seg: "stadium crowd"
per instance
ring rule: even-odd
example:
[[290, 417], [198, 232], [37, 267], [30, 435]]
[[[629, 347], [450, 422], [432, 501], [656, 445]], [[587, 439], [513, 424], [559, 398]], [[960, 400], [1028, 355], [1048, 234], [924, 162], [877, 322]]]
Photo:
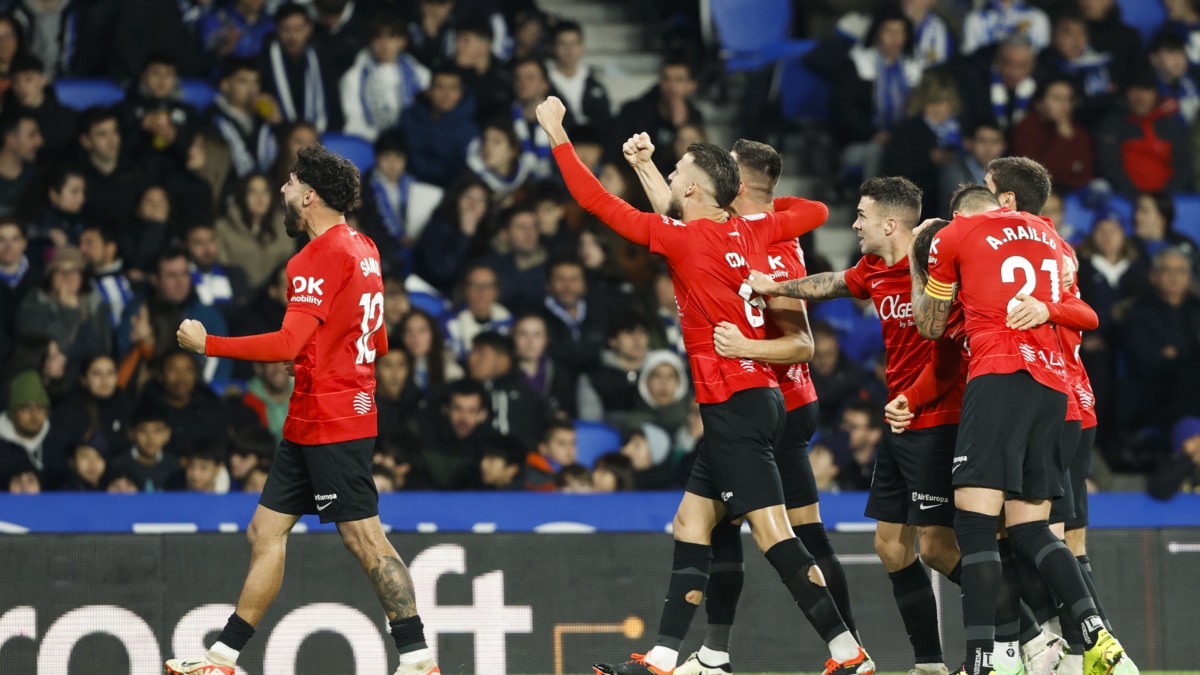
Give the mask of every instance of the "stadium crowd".
[[[191, 355], [177, 347], [174, 331], [185, 317], [201, 321], [213, 335], [242, 336], [277, 330], [291, 285], [284, 264], [302, 243], [286, 237], [278, 194], [299, 149], [335, 132], [361, 138], [375, 149], [351, 225], [377, 242], [385, 274], [385, 322], [392, 349], [377, 360], [379, 428], [375, 474], [378, 489], [602, 491], [682, 488], [703, 429], [690, 387], [671, 281], [664, 265], [595, 222], [571, 202], [533, 110], [551, 92], [565, 100], [575, 149], [610, 191], [650, 210], [619, 145], [634, 132], [649, 132], [665, 175], [691, 142], [707, 137], [694, 62], [664, 58], [656, 87], [616, 108], [585, 57], [587, 27], [539, 11], [533, 0], [312, 0], [304, 5], [266, 0], [0, 0], [0, 490], [260, 491], [283, 428], [291, 386], [288, 364], [251, 364]], [[828, 131], [840, 151], [844, 185], [877, 175], [905, 175], [924, 189], [926, 216], [942, 215], [950, 192], [961, 182], [981, 182], [988, 161], [1008, 153], [1028, 156], [1050, 167], [1060, 196], [1045, 212], [1078, 243], [1082, 296], [1100, 315], [1100, 329], [1085, 336], [1081, 352], [1097, 397], [1100, 454], [1114, 470], [1145, 473], [1153, 495], [1200, 487], [1200, 310], [1198, 245], [1176, 229], [1172, 193], [1200, 191], [1200, 1], [1166, 0], [1168, 20], [1146, 46], [1111, 0], [948, 2], [903, 0], [844, 15], [806, 64], [833, 82]], [[879, 321], [870, 302], [842, 299], [809, 306], [815, 349], [810, 371], [820, 398], [822, 430], [809, 455], [821, 490], [866, 490], [883, 434], [886, 390]], [[128, 88], [118, 105], [78, 110], [56, 96], [56, 78], [101, 76]], [[576, 421], [616, 429], [611, 446], [587, 467], [577, 462]], [[1062, 197], [1081, 193], [1101, 216], [1094, 223], [1062, 223]], [[218, 94], [205, 110], [183, 102], [183, 79], [207, 80]], [[827, 271], [844, 252], [816, 250], [805, 238], [809, 272]]]

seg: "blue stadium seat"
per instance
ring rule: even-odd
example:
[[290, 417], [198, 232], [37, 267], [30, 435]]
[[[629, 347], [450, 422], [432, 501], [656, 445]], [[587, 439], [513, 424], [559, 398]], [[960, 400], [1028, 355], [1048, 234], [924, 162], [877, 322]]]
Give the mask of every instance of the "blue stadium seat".
[[182, 78], [180, 82], [183, 101], [202, 111], [212, 105], [217, 94], [217, 90], [206, 81], [194, 78]]
[[360, 137], [344, 134], [328, 133], [321, 136], [321, 142], [327, 149], [348, 159], [364, 173], [374, 165], [374, 153], [372, 144]]
[[1176, 231], [1190, 238], [1195, 242], [1200, 242], [1200, 194], [1190, 194], [1174, 194], [1174, 203], [1176, 211], [1176, 215], [1173, 226]]
[[577, 462], [589, 468], [593, 467], [597, 458], [606, 453], [619, 450], [621, 445], [621, 435], [616, 429], [602, 422], [592, 422], [577, 420], [574, 423], [576, 434]]
[[1143, 40], [1147, 45], [1153, 35], [1166, 19], [1166, 11], [1162, 0], [1115, 0], [1120, 9], [1122, 22], [1136, 29], [1141, 35]]
[[239, 391], [245, 392], [247, 384], [246, 380], [232, 379], [214, 379], [209, 384], [210, 389], [220, 397], [224, 397], [226, 392]]
[[432, 294], [423, 292], [410, 292], [408, 297], [412, 307], [422, 310], [432, 315], [436, 321], [448, 307], [443, 300]]
[[113, 82], [100, 78], [64, 78], [55, 81], [54, 85], [57, 96], [63, 105], [76, 110], [81, 110], [94, 106], [111, 106], [122, 101], [125, 96], [125, 91]]
[[828, 118], [831, 83], [814, 73], [804, 65], [802, 58], [818, 45], [816, 40], [797, 40], [799, 49], [797, 53], [783, 60], [782, 65], [780, 87], [780, 104], [784, 119], [791, 122], [810, 121], [825, 122]]
[[[1085, 200], [1085, 188], [1063, 196], [1064, 210], [1063, 223], [1056, 223], [1060, 228], [1060, 232], [1069, 243], [1078, 244], [1090, 234], [1095, 220], [1102, 210], [1115, 212], [1121, 216], [1127, 234], [1132, 235], [1134, 204], [1123, 196], [1115, 194], [1110, 195], [1103, 209], [1088, 205]], [[1068, 227], [1063, 231], [1064, 222]]]
[[789, 39], [792, 16], [792, 0], [717, 0], [711, 3], [712, 19], [720, 41], [720, 56], [727, 72], [755, 71], [812, 48], [804, 42]]

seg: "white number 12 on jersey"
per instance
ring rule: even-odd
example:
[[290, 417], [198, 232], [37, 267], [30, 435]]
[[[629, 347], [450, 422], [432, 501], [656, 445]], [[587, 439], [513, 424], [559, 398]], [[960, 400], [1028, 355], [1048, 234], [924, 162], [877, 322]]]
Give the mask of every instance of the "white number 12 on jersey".
[[365, 293], [361, 296], [359, 305], [363, 308], [363, 316], [361, 324], [362, 335], [356, 340], [357, 352], [356, 364], [360, 365], [374, 362], [376, 358], [376, 350], [369, 347], [370, 337], [381, 328], [384, 320], [383, 303], [383, 294], [378, 292], [373, 294]]

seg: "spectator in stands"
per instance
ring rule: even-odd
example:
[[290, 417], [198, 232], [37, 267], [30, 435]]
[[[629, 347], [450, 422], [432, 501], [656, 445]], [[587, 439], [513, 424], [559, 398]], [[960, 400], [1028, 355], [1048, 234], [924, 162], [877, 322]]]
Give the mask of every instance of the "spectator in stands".
[[947, 206], [955, 190], [962, 184], [983, 184], [989, 162], [1004, 155], [1006, 148], [1005, 135], [994, 122], [986, 121], [977, 125], [969, 136], [964, 139], [964, 152], [959, 154], [949, 163], [941, 167], [939, 177], [940, 187], [938, 201], [939, 212]]
[[837, 493], [841, 491], [837, 481], [839, 469], [837, 465], [832, 451], [825, 443], [814, 438], [812, 442], [808, 457], [818, 491], [825, 493]]
[[232, 173], [231, 168], [229, 148], [223, 137], [214, 129], [205, 127], [194, 136], [189, 148], [183, 170], [173, 172], [165, 181], [169, 196], [178, 206], [181, 224], [185, 225], [197, 222], [213, 222], [214, 214], [219, 212], [226, 193], [227, 184]]
[[535, 154], [523, 152], [521, 143], [513, 126], [504, 118], [499, 118], [484, 125], [482, 134], [471, 142], [467, 150], [466, 163], [471, 172], [491, 188], [493, 203], [499, 207], [506, 207], [518, 202], [523, 188], [530, 179], [534, 177], [538, 160]]
[[577, 464], [571, 464], [562, 467], [554, 476], [553, 487], [559, 492], [565, 494], [588, 494], [593, 492], [591, 472], [584, 466]]
[[549, 355], [576, 374], [584, 372], [599, 362], [599, 354], [605, 342], [607, 323], [603, 310], [588, 300], [586, 280], [582, 264], [577, 258], [565, 257], [550, 261], [547, 265], [547, 283], [543, 311], [549, 337]]
[[543, 245], [551, 256], [563, 254], [575, 249], [577, 245], [577, 236], [566, 220], [567, 210], [574, 202], [570, 196], [561, 185], [552, 180], [545, 180], [531, 186], [530, 195], [526, 201], [534, 210], [536, 218], [538, 235]]
[[678, 308], [672, 279], [665, 267], [660, 267], [655, 276], [653, 284], [653, 313], [656, 319], [651, 325], [651, 346], [656, 349], [669, 349], [680, 355], [685, 354]]
[[1192, 264], [1187, 255], [1178, 249], [1168, 247], [1154, 255], [1150, 276], [1153, 292], [1141, 296], [1126, 313], [1122, 321], [1122, 340], [1130, 372], [1127, 407], [1133, 423], [1150, 423], [1164, 430], [1183, 414], [1191, 414], [1200, 395], [1195, 389], [1198, 384], [1194, 375], [1200, 356], [1200, 301], [1192, 287]]
[[28, 235], [32, 254], [46, 260], [55, 247], [78, 246], [81, 233], [88, 221], [83, 214], [86, 196], [86, 182], [81, 171], [65, 165], [57, 165], [48, 174], [44, 201], [40, 205], [40, 212], [30, 220]]
[[510, 337], [495, 332], [483, 332], [474, 337], [467, 361], [468, 376], [482, 385], [490, 394], [491, 424], [497, 433], [512, 436], [529, 448], [536, 445], [543, 426], [550, 417], [548, 405], [544, 399], [525, 383], [524, 378], [513, 368], [515, 347]]
[[316, 50], [311, 43], [314, 27], [307, 9], [291, 2], [280, 6], [274, 15], [275, 39], [271, 40], [262, 56], [261, 72], [265, 73], [263, 89], [281, 105], [283, 118], [288, 122], [302, 121], [312, 125], [317, 134], [340, 127], [340, 108], [336, 97], [327, 96], [325, 84], [330, 77], [329, 66], [323, 67]]
[[367, 14], [370, 6], [348, 0], [315, 0], [312, 4], [315, 17], [312, 43], [323, 66], [327, 68], [332, 79], [325, 82], [327, 92], [333, 92], [337, 84], [337, 77], [349, 69], [357, 53], [366, 42], [370, 18]]
[[274, 191], [290, 180], [290, 175], [298, 159], [298, 153], [302, 148], [314, 145], [321, 144], [320, 136], [313, 125], [303, 120], [281, 124], [276, 132], [279, 139], [279, 151], [268, 175], [270, 188]]
[[34, 118], [43, 134], [45, 154], [56, 157], [63, 155], [76, 143], [77, 112], [59, 102], [54, 86], [48, 80], [42, 62], [33, 56], [21, 56], [14, 61], [10, 69], [12, 84], [4, 99], [3, 110], [8, 111], [20, 111]]
[[23, 460], [9, 467], [0, 485], [6, 486], [8, 493], [16, 495], [33, 495], [40, 494], [42, 490], [41, 477], [33, 465], [27, 460]]
[[154, 272], [159, 253], [174, 240], [174, 230], [172, 220], [172, 208], [169, 194], [163, 186], [149, 183], [136, 197], [132, 218], [119, 221], [118, 240], [118, 249], [127, 264], [127, 271], [134, 282], [141, 282]]
[[1114, 308], [1122, 302], [1142, 294], [1147, 288], [1147, 268], [1143, 256], [1138, 253], [1134, 240], [1126, 236], [1123, 220], [1116, 212], [1106, 212], [1098, 216], [1087, 239], [1078, 247], [1077, 254], [1079, 261], [1078, 283], [1082, 297], [1097, 313], [1100, 327], [1094, 332], [1084, 334], [1084, 351], [1093, 337], [1112, 343], [1114, 337], [1112, 333]]
[[[151, 276], [151, 286], [146, 298], [136, 298], [128, 306], [117, 336], [118, 353], [125, 354], [134, 346], [130, 335], [132, 318], [144, 305], [148, 306], [150, 326], [155, 327], [157, 334], [150, 339], [155, 355], [161, 355], [176, 342], [174, 332], [183, 319], [188, 318], [203, 322], [210, 335], [227, 335], [226, 322], [218, 311], [200, 302], [193, 291], [186, 253], [179, 249], [168, 249], [159, 255], [156, 270]], [[215, 379], [226, 379], [230, 376], [232, 365], [229, 361], [210, 357], [198, 357], [203, 365], [204, 382]]]
[[837, 427], [841, 419], [841, 412], [848, 403], [859, 398], [865, 374], [859, 366], [841, 352], [838, 342], [837, 334], [829, 324], [822, 321], [813, 321], [811, 325], [814, 341], [814, 354], [810, 366], [810, 373], [815, 388], [822, 402], [820, 420], [820, 427], [825, 429]]
[[646, 425], [626, 432], [623, 436], [620, 454], [628, 458], [634, 471], [635, 489], [642, 490], [668, 489], [672, 482], [672, 468], [669, 461], [670, 455], [670, 440], [664, 431], [652, 425]]
[[1111, 183], [1114, 190], [1132, 199], [1140, 192], [1170, 191], [1175, 192], [1189, 190], [1193, 183], [1191, 153], [1186, 131], [1175, 115], [1175, 106], [1162, 102], [1153, 76], [1137, 78], [1126, 90], [1125, 105], [1121, 112], [1112, 114], [1102, 122], [1096, 132], [1097, 154], [1100, 175]]
[[449, 348], [455, 359], [460, 361], [466, 357], [476, 336], [484, 332], [495, 332], [507, 334], [513, 322], [512, 315], [499, 301], [499, 285], [497, 272], [493, 267], [483, 264], [472, 264], [465, 273], [461, 284], [460, 293], [464, 305], [462, 310], [449, 312], [441, 318]]
[[216, 231], [213, 225], [200, 223], [189, 228], [184, 241], [188, 254], [192, 285], [197, 298], [202, 304], [215, 307], [228, 319], [235, 308], [246, 302], [249, 286], [244, 270], [237, 266], [224, 266], [218, 262], [219, 251]]
[[147, 56], [137, 83], [130, 84], [124, 101], [116, 106], [115, 111], [118, 119], [120, 134], [125, 146], [124, 151], [127, 156], [145, 161], [157, 156], [164, 159], [163, 168], [177, 169], [185, 166], [193, 138], [199, 126], [199, 113], [194, 107], [182, 101], [177, 64], [173, 57], [163, 52]]
[[270, 430], [260, 427], [246, 427], [237, 431], [230, 447], [228, 468], [232, 491], [244, 490], [249, 483], [253, 472], [269, 466], [275, 447], [279, 442]]
[[395, 484], [394, 474], [386, 468], [378, 465], [374, 465], [371, 472], [377, 494], [390, 494], [396, 492], [397, 488]]
[[616, 413], [609, 416], [610, 420], [623, 426], [651, 424], [664, 431], [672, 438], [687, 425], [691, 402], [688, 370], [682, 358], [669, 350], [657, 350], [648, 353], [638, 378], [637, 387], [639, 397], [632, 411], [628, 413]]
[[184, 485], [187, 491], [214, 494], [226, 494], [229, 489], [229, 475], [226, 465], [228, 457], [228, 451], [224, 440], [206, 435], [196, 440], [184, 462]]
[[234, 174], [240, 178], [257, 171], [269, 171], [277, 150], [277, 142], [271, 127], [284, 121], [280, 107], [269, 95], [262, 94], [260, 87], [260, 75], [256, 62], [247, 58], [230, 58], [223, 62], [218, 94], [209, 113], [210, 123], [228, 143]]
[[968, 54], [1001, 41], [1014, 34], [1026, 36], [1036, 50], [1041, 50], [1050, 43], [1050, 23], [1046, 14], [1040, 9], [1028, 5], [1025, 0], [994, 0], [968, 13], [963, 24], [963, 53]]
[[913, 29], [907, 17], [897, 11], [886, 11], [876, 15], [863, 45], [857, 45], [851, 49], [848, 60], [834, 80], [830, 101], [831, 131], [842, 152], [842, 165], [847, 168], [861, 168], [864, 179], [878, 174], [880, 161], [891, 130], [903, 120], [910, 90], [916, 86], [922, 75], [921, 63], [912, 57]]
[[556, 23], [552, 31], [553, 59], [548, 65], [548, 74], [550, 82], [560, 95], [576, 122], [603, 129], [608, 127], [613, 117], [607, 91], [597, 78], [593, 69], [583, 63], [585, 40], [582, 26], [575, 21], [563, 20]]
[[577, 417], [575, 376], [547, 354], [548, 340], [545, 318], [535, 313], [519, 317], [512, 327], [516, 370], [530, 387], [545, 399], [553, 416], [560, 418]]
[[522, 490], [525, 482], [520, 478], [525, 465], [526, 452], [519, 442], [507, 437], [499, 437], [485, 448], [480, 464], [481, 484], [485, 490], [508, 491]]
[[517, 312], [534, 311], [543, 305], [546, 271], [547, 251], [540, 241], [535, 212], [529, 206], [519, 206], [508, 210], [502, 217], [504, 225], [496, 241], [496, 247], [502, 251], [486, 258], [487, 264], [496, 271], [499, 284], [501, 304]]
[[253, 494], [261, 494], [266, 482], [268, 475], [268, 471], [260, 468], [253, 468], [242, 484], [242, 492]]
[[[6, 111], [0, 118], [0, 216], [8, 216], [16, 211], [33, 177], [33, 165], [43, 144], [43, 140], [35, 117], [26, 112], [17, 111]], [[0, 16], [0, 42], [2, 42], [4, 22]]]
[[42, 260], [31, 260], [26, 256], [27, 240], [25, 234], [26, 227], [12, 218], [0, 216], [0, 364], [7, 359], [15, 326], [17, 310], [24, 298], [40, 282]]
[[[539, 179], [550, 178], [555, 171], [551, 157], [549, 140], [545, 132], [537, 122], [535, 108], [551, 94], [556, 92], [552, 90], [546, 64], [537, 58], [525, 58], [512, 63], [514, 100], [511, 113], [513, 129], [518, 139], [521, 164], [529, 164], [532, 175]], [[566, 114], [566, 124], [571, 128], [575, 123], [569, 109]]]
[[1185, 43], [1178, 35], [1165, 31], [1161, 31], [1154, 36], [1149, 46], [1150, 62], [1158, 79], [1159, 89], [1165, 101], [1173, 100], [1178, 118], [1183, 125], [1190, 129], [1200, 111], [1200, 89], [1195, 78], [1190, 72]]
[[385, 329], [389, 335], [398, 334], [400, 321], [411, 308], [411, 303], [407, 291], [404, 287], [404, 281], [398, 275], [384, 274], [384, 311]]
[[0, 94], [5, 93], [11, 85], [13, 65], [19, 56], [27, 52], [23, 28], [10, 13], [0, 14]]
[[405, 53], [408, 37], [405, 32], [405, 22], [399, 18], [384, 15], [376, 18], [370, 23], [368, 44], [358, 54], [352, 66], [341, 77], [339, 88], [343, 113], [346, 118], [344, 132], [374, 141], [380, 132], [397, 124], [402, 114], [430, 84], [430, 71], [409, 54]]
[[1171, 432], [1171, 443], [1174, 455], [1164, 460], [1149, 479], [1148, 488], [1150, 495], [1161, 500], [1169, 500], [1177, 494], [1200, 492], [1200, 419], [1193, 417], [1186, 417], [1176, 422]]
[[405, 109], [400, 118], [400, 127], [407, 139], [411, 152], [410, 157], [411, 171], [417, 179], [445, 188], [461, 173], [469, 143], [479, 134], [472, 119], [473, 103], [463, 97], [463, 77], [457, 70], [439, 70], [434, 73], [429, 89], [410, 106]]
[[437, 321], [429, 313], [414, 307], [400, 322], [400, 335], [402, 344], [413, 357], [413, 375], [417, 384], [426, 395], [439, 390], [444, 384], [460, 379], [463, 375], [463, 371], [447, 348], [441, 329]]
[[444, 295], [449, 295], [469, 259], [476, 253], [476, 242], [481, 232], [486, 233], [490, 230], [490, 190], [484, 183], [472, 178], [465, 178], [445, 194], [442, 201], [419, 238], [414, 262], [414, 273]]
[[230, 57], [250, 58], [258, 56], [262, 51], [267, 39], [275, 29], [275, 25], [265, 8], [266, 0], [235, 0], [228, 6], [214, 8], [200, 20], [200, 40], [203, 49], [219, 59]]
[[1046, 166], [1057, 186], [1064, 190], [1076, 190], [1088, 184], [1095, 176], [1095, 158], [1090, 133], [1074, 121], [1075, 93], [1069, 80], [1058, 77], [1042, 82], [1034, 99], [1034, 109], [1012, 129], [1012, 155], [1029, 157]]
[[524, 477], [526, 489], [539, 492], [551, 492], [556, 491], [555, 477], [563, 468], [574, 464], [577, 458], [576, 433], [570, 422], [559, 420], [552, 420], [541, 430], [540, 439], [535, 440], [537, 450], [526, 456]]
[[240, 311], [231, 323], [232, 334], [237, 336], [254, 335], [277, 330], [281, 324], [286, 311], [291, 285], [286, 268], [286, 263], [282, 263], [272, 271], [267, 282], [256, 294], [252, 301]]
[[420, 0], [417, 19], [410, 27], [410, 50], [416, 58], [431, 69], [437, 69], [444, 65], [451, 57], [454, 45], [452, 41], [454, 33], [451, 15], [454, 5], [453, 0]]
[[39, 473], [45, 469], [47, 460], [53, 460], [53, 440], [47, 443], [51, 428], [49, 417], [50, 399], [39, 373], [30, 369], [15, 376], [8, 385], [6, 409], [0, 413], [0, 470], [27, 462]]
[[636, 312], [626, 309], [614, 315], [609, 322], [607, 332], [607, 347], [600, 353], [600, 362], [578, 377], [578, 418], [590, 421], [613, 420], [615, 414], [619, 419], [621, 413], [629, 413], [637, 408], [639, 401], [640, 376], [646, 363], [649, 350], [649, 328], [647, 322]]
[[1154, 259], [1159, 253], [1169, 247], [1173, 247], [1183, 251], [1191, 260], [1194, 268], [1200, 261], [1200, 249], [1191, 238], [1175, 230], [1174, 225], [1176, 217], [1175, 205], [1172, 196], [1166, 192], [1152, 192], [1138, 195], [1135, 203], [1134, 222], [1135, 245], [1141, 258], [1147, 261]]
[[181, 469], [180, 459], [166, 447], [172, 441], [173, 431], [168, 422], [167, 411], [159, 401], [144, 396], [133, 415], [131, 432], [132, 448], [130, 453], [116, 456], [112, 459], [111, 470], [114, 479], [127, 474], [139, 491], [150, 492], [162, 491]]
[[468, 20], [455, 28], [454, 65], [463, 72], [464, 88], [473, 95], [476, 106], [475, 120], [481, 126], [500, 117], [508, 118], [513, 95], [513, 85], [511, 75], [495, 61], [491, 47], [494, 36], [492, 28], [485, 20]]
[[222, 438], [227, 437], [230, 426], [229, 413], [222, 401], [205, 384], [199, 373], [199, 366], [191, 354], [176, 348], [168, 352], [158, 360], [155, 370], [155, 378], [143, 389], [142, 398], [156, 400], [163, 408], [173, 434], [166, 448], [178, 456], [187, 456], [197, 439], [211, 435], [218, 435]]
[[403, 134], [393, 128], [380, 134], [375, 141], [375, 166], [362, 179], [362, 206], [358, 213], [361, 230], [376, 243], [385, 272], [403, 273], [410, 268], [413, 247], [445, 195], [441, 188], [417, 179], [407, 172], [409, 151], [408, 144]]
[[1036, 62], [1035, 50], [1029, 38], [1019, 33], [1008, 37], [997, 47], [989, 69], [983, 78], [973, 71], [969, 87], [963, 90], [974, 92], [969, 103], [973, 119], [993, 121], [1007, 135], [1032, 111], [1037, 84], [1033, 76]]
[[620, 452], [611, 452], [602, 455], [596, 460], [592, 475], [592, 488], [594, 492], [603, 493], [632, 491], [635, 486], [634, 472], [631, 460]]
[[394, 490], [411, 489], [428, 489], [428, 485], [420, 481], [424, 480], [423, 476], [414, 475], [414, 465], [413, 456], [420, 454], [419, 440], [415, 436], [404, 431], [380, 438], [376, 446], [373, 461], [374, 467], [387, 469]]
[[448, 385], [444, 393], [444, 400], [441, 404], [441, 414], [423, 417], [421, 458], [430, 486], [442, 490], [458, 490], [473, 487], [477, 479], [483, 449], [491, 441], [492, 429], [487, 423], [490, 412], [488, 405], [489, 397], [482, 385], [471, 380], [459, 380]]
[[626, 278], [618, 262], [614, 245], [619, 245], [613, 238], [612, 232], [593, 223], [587, 223], [579, 230], [575, 250], [585, 269], [585, 280], [593, 298], [605, 309], [606, 313], [611, 313], [634, 302], [632, 285]]
[[288, 405], [293, 389], [292, 377], [287, 363], [254, 363], [254, 377], [246, 382], [245, 391], [241, 403], [254, 412], [260, 425], [270, 431], [279, 444], [283, 439], [283, 428], [287, 415]]
[[122, 223], [132, 208], [139, 175], [124, 159], [117, 116], [111, 108], [93, 107], [82, 112], [79, 121], [79, 142], [82, 152], [78, 165], [86, 180], [86, 196], [83, 216], [88, 220], [99, 223]]
[[411, 364], [412, 358], [402, 346], [396, 345], [385, 354], [376, 358], [376, 371], [377, 387], [375, 396], [376, 404], [379, 414], [379, 436], [391, 436], [399, 432], [415, 435], [418, 433], [420, 416], [425, 412], [426, 402], [424, 396], [414, 380]]
[[21, 23], [29, 40], [26, 51], [45, 64], [44, 73], [50, 77], [71, 72], [78, 39], [77, 23], [87, 20], [80, 3], [69, 0], [43, 0], [39, 2], [22, 2], [10, 3], [9, 11]]
[[662, 150], [673, 147], [674, 138], [680, 127], [689, 124], [704, 125], [703, 115], [691, 99], [697, 88], [693, 67], [686, 61], [667, 59], [660, 66], [658, 84], [640, 97], [625, 104], [612, 127], [608, 139], [608, 150], [615, 156], [619, 156], [619, 148], [624, 141], [634, 134], [642, 132], [648, 133], [654, 145], [661, 150], [654, 154], [654, 162], [663, 176], [671, 173], [675, 164], [680, 158]]
[[962, 152], [963, 138], [958, 116], [961, 108], [961, 99], [952, 79], [932, 71], [926, 74], [912, 93], [908, 103], [908, 118], [896, 125], [883, 151], [881, 169], [884, 175], [906, 176], [923, 190], [923, 213], [939, 213], [945, 202], [939, 200], [941, 183], [940, 178], [942, 169], [956, 160]]
[[1115, 65], [1120, 70], [1136, 72], [1145, 68], [1147, 64], [1147, 54], [1139, 32], [1122, 20], [1121, 9], [1115, 0], [1078, 0], [1078, 6], [1087, 23], [1088, 41], [1098, 52], [1111, 54]]
[[549, 32], [547, 24], [549, 17], [544, 13], [533, 7], [531, 2], [529, 8], [516, 12], [511, 21], [513, 28], [511, 32], [512, 36], [511, 62], [531, 58], [546, 61], [551, 53], [551, 47], [547, 39]]
[[103, 490], [105, 473], [107, 468], [107, 459], [104, 453], [90, 443], [81, 442], [74, 445], [68, 457], [69, 472], [66, 480], [57, 488], [62, 491], [83, 492], [98, 492]]
[[840, 430], [846, 434], [847, 440], [846, 454], [839, 458], [839, 482], [844, 490], [869, 490], [877, 454], [883, 440], [883, 423], [884, 417], [877, 403], [859, 400], [850, 402], [842, 412]]
[[[1167, 19], [1162, 28], [1177, 35], [1188, 45], [1197, 44], [1196, 40], [1200, 37], [1200, 4], [1193, 0], [1162, 0], [1167, 13]], [[1189, 47], [1187, 54], [1189, 62], [1192, 67], [1200, 67], [1200, 50]]]
[[111, 458], [129, 450], [128, 432], [131, 417], [136, 399], [118, 385], [117, 364], [109, 354], [100, 354], [91, 357], [83, 364], [77, 386], [73, 387], [68, 395], [54, 405], [51, 420], [57, 436], [70, 440], [87, 439]]
[[247, 289], [257, 289], [269, 281], [271, 271], [289, 260], [296, 250], [296, 241], [286, 235], [283, 223], [283, 216], [274, 190], [263, 173], [253, 173], [237, 181], [233, 196], [223, 214], [215, 223], [217, 261], [228, 270], [237, 270]]
[[1052, 46], [1038, 55], [1038, 81], [1046, 81], [1056, 77], [1063, 77], [1069, 80], [1081, 100], [1076, 117], [1085, 126], [1092, 129], [1108, 115], [1120, 107], [1120, 92], [1128, 83], [1134, 72], [1123, 65], [1115, 63], [1111, 53], [1097, 51], [1089, 42], [1086, 20], [1078, 12], [1067, 10], [1055, 16]]
[[945, 63], [955, 52], [955, 39], [947, 23], [934, 9], [937, 0], [901, 0], [900, 5], [902, 10], [914, 27], [914, 54], [926, 69]]
[[80, 250], [70, 247], [62, 247], [55, 250], [54, 256], [48, 265], [41, 286], [22, 301], [16, 320], [16, 335], [52, 340], [68, 359], [66, 378], [73, 380], [85, 360], [95, 355], [110, 353], [112, 329], [108, 310], [98, 293], [94, 292], [86, 276], [86, 264]]

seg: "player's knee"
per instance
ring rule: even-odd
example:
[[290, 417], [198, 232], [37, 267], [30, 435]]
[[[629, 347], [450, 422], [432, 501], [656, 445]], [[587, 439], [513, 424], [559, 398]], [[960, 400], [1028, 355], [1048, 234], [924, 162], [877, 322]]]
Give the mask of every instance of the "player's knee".
[[928, 565], [934, 569], [944, 573], [950, 571], [957, 563], [960, 555], [956, 540], [952, 529], [945, 527], [930, 527], [920, 529], [920, 558]]
[[875, 551], [889, 572], [902, 569], [913, 561], [908, 559], [915, 556], [903, 542], [886, 536], [877, 531], [874, 539]]
[[246, 530], [246, 536], [253, 550], [260, 550], [266, 548], [283, 545], [286, 540], [286, 534], [281, 537], [274, 529], [262, 524], [259, 520], [252, 519]]

